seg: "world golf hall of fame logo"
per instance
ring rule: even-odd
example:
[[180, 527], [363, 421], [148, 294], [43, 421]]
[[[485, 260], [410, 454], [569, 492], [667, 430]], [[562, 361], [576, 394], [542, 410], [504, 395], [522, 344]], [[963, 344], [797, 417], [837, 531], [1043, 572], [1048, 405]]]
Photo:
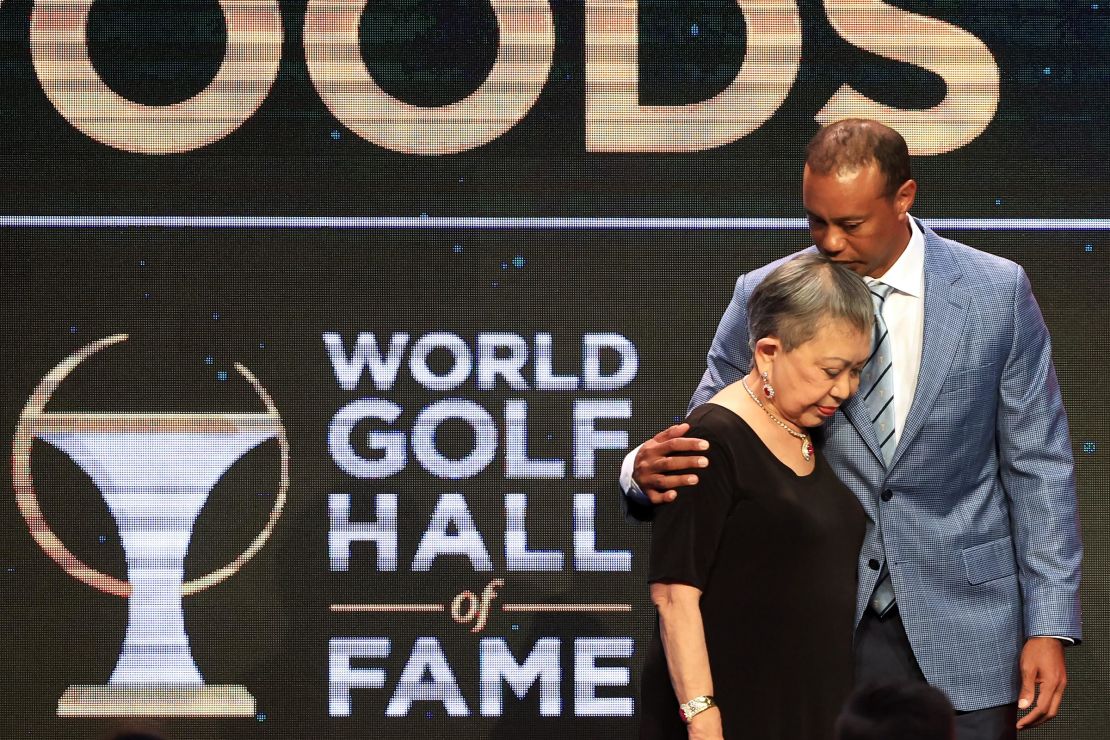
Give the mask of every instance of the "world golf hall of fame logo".
[[[57, 388], [71, 372], [97, 352], [128, 340], [126, 333], [95, 341], [69, 356], [42, 379], [24, 407], [13, 440], [13, 482], [20, 510], [36, 543], [70, 576], [98, 590], [128, 599], [128, 621], [119, 659], [106, 685], [71, 685], [59, 700], [57, 714], [64, 717], [153, 716], [235, 717], [255, 715], [255, 699], [243, 685], [206, 685], [191, 654], [183, 616], [183, 598], [220, 583], [231, 577], [266, 544], [282, 512], [289, 483], [289, 445], [284, 426], [268, 392], [247, 368], [236, 362], [235, 369], [256, 391], [266, 410], [256, 413], [48, 413], [45, 408]], [[281, 473], [277, 494], [264, 526], [242, 553], [225, 565], [201, 577], [184, 581], [184, 562], [194, 524], [214, 485], [243, 455], [269, 439], [277, 439], [281, 453]], [[127, 566], [127, 581], [100, 572], [76, 558], [52, 530], [40, 509], [30, 467], [32, 442], [36, 437], [68, 455], [92, 480], [103, 497], [118, 528]]]

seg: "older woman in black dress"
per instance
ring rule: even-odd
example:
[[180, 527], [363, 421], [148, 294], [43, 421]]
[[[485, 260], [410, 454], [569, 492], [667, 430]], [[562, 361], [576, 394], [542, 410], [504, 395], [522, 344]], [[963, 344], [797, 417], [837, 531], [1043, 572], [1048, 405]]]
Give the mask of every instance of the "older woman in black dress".
[[874, 319], [870, 292], [858, 275], [818, 254], [806, 254], [779, 267], [755, 290], [748, 304], [753, 366], [748, 375], [689, 413], [690, 436], [708, 440], [709, 467], [700, 471], [696, 491], [655, 512], [650, 571], [651, 597], [659, 612], [658, 632], [646, 659], [641, 688], [641, 738], [788, 740], [831, 740], [837, 714], [851, 689], [853, 616], [856, 590], [856, 564], [865, 526], [865, 513], [853, 494], [840, 482], [811, 442], [810, 430], [824, 423], [855, 390], [872, 346]]

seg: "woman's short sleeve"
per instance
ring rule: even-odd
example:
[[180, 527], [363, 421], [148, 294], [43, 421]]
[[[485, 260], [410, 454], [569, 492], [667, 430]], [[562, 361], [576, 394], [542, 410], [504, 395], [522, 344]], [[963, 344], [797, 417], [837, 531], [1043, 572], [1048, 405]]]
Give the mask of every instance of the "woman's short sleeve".
[[699, 484], [679, 489], [677, 499], [671, 503], [657, 506], [653, 523], [649, 582], [684, 583], [704, 590], [725, 528], [727, 519], [737, 496], [733, 461], [728, 447], [719, 442], [723, 435], [715, 427], [699, 423], [691, 428], [686, 436], [706, 439], [710, 448], [702, 454], [710, 460], [708, 468], [692, 470], [699, 476]]

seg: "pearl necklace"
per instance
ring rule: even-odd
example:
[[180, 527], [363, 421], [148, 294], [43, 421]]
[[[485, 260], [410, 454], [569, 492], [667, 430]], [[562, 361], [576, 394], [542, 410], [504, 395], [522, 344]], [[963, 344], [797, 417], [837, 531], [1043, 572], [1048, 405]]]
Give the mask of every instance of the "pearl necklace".
[[795, 431], [772, 413], [747, 385], [746, 381], [741, 380], [742, 385], [749, 396], [756, 404], [760, 408], [778, 425], [794, 437], [801, 440], [801, 453], [804, 460], [808, 462], [812, 459], [814, 449], [811, 441], [808, 435]]

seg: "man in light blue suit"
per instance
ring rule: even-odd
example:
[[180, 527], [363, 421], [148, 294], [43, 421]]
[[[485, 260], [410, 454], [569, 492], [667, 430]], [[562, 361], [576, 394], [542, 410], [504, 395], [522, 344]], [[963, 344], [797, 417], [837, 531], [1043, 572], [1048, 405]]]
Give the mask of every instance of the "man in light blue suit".
[[[877, 300], [876, 364], [865, 371], [860, 390], [825, 427], [821, 451], [864, 506], [870, 518], [860, 557], [855, 639], [858, 682], [925, 680], [947, 693], [957, 710], [958, 740], [1004, 739], [1056, 716], [1066, 681], [1063, 645], [1082, 639], [1078, 591], [1082, 550], [1077, 519], [1073, 461], [1066, 418], [1052, 362], [1049, 335], [1023, 270], [1013, 263], [941, 237], [908, 214], [916, 193], [904, 139], [873, 120], [849, 119], [823, 128], [809, 145], [803, 179], [803, 199], [816, 248], [866, 277]], [[703, 441], [684, 437], [685, 424], [673, 426], [628, 454], [621, 475], [633, 514], [649, 519], [651, 504], [674, 500], [677, 488], [695, 483]], [[741, 276], [708, 354], [708, 367], [689, 407], [698, 406], [750, 368], [746, 305], [751, 292], [779, 262]], [[1018, 721], [1018, 708], [1032, 710]]]

